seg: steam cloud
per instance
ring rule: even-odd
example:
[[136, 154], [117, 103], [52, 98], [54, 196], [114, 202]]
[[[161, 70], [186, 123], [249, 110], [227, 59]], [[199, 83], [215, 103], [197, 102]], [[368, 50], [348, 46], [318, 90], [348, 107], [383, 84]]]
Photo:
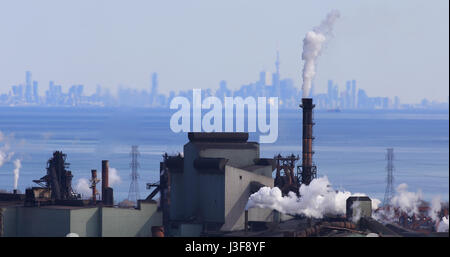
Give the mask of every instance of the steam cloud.
[[391, 200], [391, 205], [397, 207], [402, 211], [408, 214], [408, 216], [411, 216], [415, 214], [419, 214], [419, 212], [418, 208], [422, 200], [422, 194], [420, 190], [416, 193], [407, 191], [408, 186], [406, 186], [408, 185], [404, 183], [399, 185], [396, 189], [397, 193], [396, 194]]
[[116, 184], [120, 184], [122, 180], [121, 179], [117, 170], [118, 169], [112, 168], [110, 166], [109, 171], [109, 186], [112, 186]]
[[77, 183], [75, 187], [75, 191], [85, 197], [88, 196], [92, 194], [92, 190], [90, 188], [90, 184], [88, 179], [84, 178], [81, 178], [77, 180]]
[[[294, 215], [305, 215], [306, 217], [321, 218], [326, 214], [344, 215], [346, 211], [346, 201], [349, 196], [365, 196], [365, 194], [359, 193], [352, 194], [350, 191], [337, 191], [333, 189], [327, 177], [315, 178], [309, 185], [301, 185], [299, 190], [301, 197], [299, 197], [293, 192], [289, 192], [288, 196], [282, 196], [281, 190], [277, 187], [272, 188], [268, 187], [263, 187], [257, 192], [250, 196], [245, 209], [254, 208], [267, 208], [276, 210], [282, 213]], [[372, 210], [377, 210], [371, 214], [373, 218], [383, 223], [390, 223], [396, 221], [394, 208], [410, 216], [419, 214], [419, 207], [422, 202], [422, 193], [420, 190], [416, 192], [409, 192], [407, 184], [400, 184], [396, 189], [396, 193], [389, 204], [393, 207], [388, 210], [384, 209], [377, 209], [381, 201], [372, 197]], [[449, 216], [440, 218], [439, 213], [441, 210], [441, 198], [438, 196], [432, 199], [430, 208], [428, 215], [436, 224], [436, 231], [441, 232], [447, 232], [449, 228]], [[357, 212], [352, 221], [357, 223], [361, 214]], [[359, 207], [356, 201], [352, 207]]]
[[430, 209], [428, 215], [428, 216], [432, 218], [433, 221], [438, 221], [439, 219], [439, 212], [440, 212], [442, 207], [441, 206], [441, 200], [440, 196], [437, 196], [432, 199]]
[[14, 152], [11, 152], [10, 149], [10, 142], [11, 138], [5, 135], [0, 131], [0, 167], [3, 166], [4, 163], [10, 161], [14, 154]]
[[[92, 190], [90, 187], [90, 183], [89, 179], [83, 178], [79, 178], [81, 179], [78, 179], [76, 184], [75, 187], [75, 191], [80, 194], [84, 197], [90, 197], [92, 194]], [[121, 178], [118, 173], [117, 169], [109, 167], [109, 186], [112, 186], [121, 183]], [[98, 192], [101, 194], [101, 191]]]
[[333, 26], [335, 22], [340, 16], [339, 11], [333, 10], [327, 15], [326, 19], [322, 21], [320, 25], [307, 33], [303, 41], [303, 49], [302, 58], [305, 62], [302, 75], [303, 79], [303, 98], [309, 97], [311, 86], [312, 81], [316, 73], [315, 69], [316, 67], [316, 61], [317, 57], [321, 54], [322, 47], [327, 38], [331, 36]]
[[[337, 191], [333, 189], [327, 177], [314, 178], [309, 185], [301, 185], [299, 190], [301, 197], [297, 197], [295, 193], [291, 192], [286, 196], [283, 197], [280, 189], [276, 187], [272, 188], [267, 187], [263, 187], [257, 192], [250, 196], [246, 206], [246, 209], [257, 207], [274, 209], [282, 213], [297, 215], [304, 215], [308, 217], [321, 218], [326, 214], [345, 214], [346, 210], [346, 201], [349, 196], [365, 196], [365, 194], [358, 193], [354, 194], [347, 191]], [[378, 199], [372, 199], [372, 209], [377, 209], [380, 202]]]
[[[414, 215], [419, 215], [419, 207], [422, 203], [423, 200], [422, 193], [419, 189], [416, 193], [407, 191], [408, 185], [403, 183], [396, 187], [396, 194], [391, 200], [390, 204], [392, 208], [388, 210], [384, 209], [377, 210], [377, 212], [373, 213], [373, 218], [383, 223], [388, 223], [397, 221], [396, 220], [394, 208], [406, 214], [410, 217]], [[436, 231], [441, 232], [448, 232], [448, 216], [440, 218], [439, 214], [442, 208], [441, 204], [441, 200], [440, 196], [434, 196], [431, 202], [430, 208], [428, 212], [428, 216], [435, 222]]]
[[395, 213], [394, 209], [396, 209], [406, 214], [411, 217], [415, 214], [418, 215], [419, 213], [419, 207], [422, 201], [422, 194], [420, 190], [415, 193], [407, 191], [408, 185], [404, 183], [397, 186], [395, 196], [391, 200], [389, 205], [393, 208], [376, 210], [378, 211], [373, 214], [373, 218], [383, 223], [388, 223], [396, 221]]
[[448, 217], [443, 217], [439, 224], [438, 225], [437, 232], [448, 232], [449, 230], [449, 217], [447, 216]]
[[351, 207], [352, 208], [355, 210], [356, 208], [356, 213], [353, 217], [352, 215], [352, 222], [356, 223], [360, 220], [361, 216], [361, 209], [359, 208], [360, 206], [360, 202], [357, 201], [353, 203]]
[[441, 210], [442, 206], [441, 205], [441, 200], [440, 196], [437, 196], [432, 199], [430, 209], [428, 214], [435, 223], [436, 221], [436, 231], [439, 232], [448, 232], [449, 228], [449, 216], [445, 217], [445, 216], [440, 219], [439, 214]]
[[14, 171], [13, 169], [14, 177], [14, 189], [17, 189], [18, 185], [19, 173], [21, 167], [21, 163], [20, 159], [15, 159], [13, 163], [14, 163]]

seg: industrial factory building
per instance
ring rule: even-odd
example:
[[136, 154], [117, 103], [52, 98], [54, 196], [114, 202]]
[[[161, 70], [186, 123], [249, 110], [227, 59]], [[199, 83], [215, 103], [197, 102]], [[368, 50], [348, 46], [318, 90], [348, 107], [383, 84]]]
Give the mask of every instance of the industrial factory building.
[[[75, 233], [80, 236], [152, 236], [159, 227], [168, 236], [199, 236], [207, 234], [220, 234], [244, 229], [244, 225], [253, 226], [263, 226], [281, 217], [274, 210], [255, 208], [245, 211], [245, 207], [250, 195], [264, 186], [274, 187], [272, 172], [276, 167], [273, 159], [260, 158], [259, 144], [255, 142], [248, 142], [248, 133], [188, 133], [189, 142], [184, 147], [184, 155], [169, 156], [165, 155], [161, 167], [161, 180], [156, 189], [144, 200], [139, 200], [137, 208], [119, 208], [112, 204], [112, 188], [108, 187], [108, 161], [102, 161], [102, 199], [97, 200], [96, 184], [100, 182], [96, 170], [92, 170], [91, 186], [94, 197], [89, 200], [81, 200], [71, 188], [72, 173], [67, 170], [68, 166], [65, 162], [65, 154], [57, 151], [48, 162], [46, 175], [35, 182], [42, 186], [27, 189], [26, 194], [6, 194], [0, 201], [0, 236], [65, 236], [70, 233]], [[160, 193], [160, 204], [151, 198]]]
[[[184, 157], [178, 156], [167, 162], [167, 169], [170, 174], [170, 205], [169, 210], [170, 224], [165, 224], [166, 231], [173, 235], [198, 235], [202, 232], [215, 231], [231, 231], [244, 229], [245, 217], [244, 213], [246, 204], [250, 195], [264, 186], [273, 187], [272, 172], [275, 168], [273, 159], [260, 158], [259, 144], [255, 142], [247, 142], [249, 133], [189, 133], [189, 141], [184, 147]], [[255, 208], [248, 211], [248, 222], [273, 222], [273, 211], [269, 209], [261, 209]]]
[[72, 173], [68, 169], [68, 165], [65, 161], [66, 155], [56, 150], [47, 163], [47, 174], [38, 180], [34, 180], [40, 187], [27, 188], [25, 195], [15, 192], [11, 194], [0, 194], [0, 236], [11, 237], [33, 237], [37, 236], [60, 237], [73, 233], [82, 236], [94, 237], [103, 236], [151, 236], [152, 227], [161, 226], [162, 217], [156, 201], [138, 201], [137, 208], [118, 208], [113, 206], [113, 190], [108, 184], [109, 165], [107, 160], [102, 161], [102, 189], [101, 200], [97, 200], [98, 193], [96, 187], [98, 182], [96, 170], [92, 170], [91, 188], [94, 196], [89, 200], [83, 200], [71, 189]]
[[151, 236], [151, 229], [155, 226], [161, 226], [162, 217], [160, 212], [156, 211], [158, 207], [156, 202], [140, 202], [137, 209], [96, 206], [81, 206], [51, 205], [36, 207], [26, 207], [22, 205], [8, 206], [0, 205], [0, 236], [9, 237], [63, 237], [71, 233], [75, 233], [80, 236], [87, 237], [128, 237]]

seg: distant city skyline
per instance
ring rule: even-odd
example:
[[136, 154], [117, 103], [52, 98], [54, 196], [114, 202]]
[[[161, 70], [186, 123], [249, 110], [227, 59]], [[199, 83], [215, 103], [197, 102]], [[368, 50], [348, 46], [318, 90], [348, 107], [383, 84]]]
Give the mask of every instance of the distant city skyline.
[[[0, 106], [84, 106], [117, 107], [123, 106], [169, 108], [171, 100], [176, 96], [184, 96], [192, 101], [193, 89], [176, 91], [171, 91], [167, 94], [159, 93], [159, 78], [156, 72], [152, 73], [148, 89], [142, 89], [119, 87], [117, 94], [112, 94], [109, 89], [97, 85], [95, 93], [86, 95], [83, 84], [75, 84], [66, 90], [60, 85], [54, 81], [50, 81], [44, 95], [39, 94], [39, 82], [32, 79], [32, 71], [25, 71], [25, 81], [11, 86], [9, 91], [5, 93], [0, 92]], [[449, 109], [449, 102], [441, 102], [433, 101], [423, 98], [420, 102], [412, 104], [403, 104], [398, 96], [369, 96], [363, 88], [358, 88], [356, 80], [346, 80], [344, 89], [340, 88], [333, 80], [328, 80], [327, 93], [315, 93], [315, 85], [313, 84], [309, 97], [313, 97], [317, 109], [322, 110], [335, 111], [357, 109], [368, 110], [381, 109], [388, 110], [411, 109]], [[243, 85], [235, 90], [228, 88], [227, 81], [221, 80], [217, 88], [202, 90], [202, 97], [215, 96], [222, 100], [226, 97], [279, 97], [279, 108], [286, 109], [297, 109], [300, 101], [303, 96], [302, 90], [298, 89], [291, 78], [281, 78], [279, 67], [279, 57], [275, 61], [275, 72], [270, 73], [261, 70], [258, 80]]]
[[342, 16], [336, 24], [334, 36], [318, 60], [317, 74], [314, 82], [316, 93], [327, 93], [329, 78], [338, 83], [341, 90], [345, 90], [347, 80], [354, 80], [371, 96], [399, 96], [403, 103], [418, 103], [425, 97], [431, 101], [448, 102], [449, 66], [448, 1], [429, 1], [413, 0], [391, 1], [387, 0], [349, 1], [255, 1], [137, 1], [65, 1], [45, 0], [39, 1], [19, 0], [0, 3], [0, 35], [3, 39], [0, 43], [0, 92], [5, 92], [18, 83], [25, 70], [33, 71], [34, 80], [39, 81], [42, 94], [51, 79], [66, 92], [72, 85], [81, 84], [87, 94], [94, 94], [98, 85], [115, 93], [120, 85], [125, 88], [147, 89], [152, 70], [159, 74], [160, 84], [159, 92], [167, 95], [171, 91], [181, 91], [195, 88], [216, 89], [221, 80], [226, 80], [229, 89], [238, 90], [242, 85], [251, 83], [261, 70], [271, 73], [275, 68], [273, 62], [277, 49], [280, 53], [280, 73], [283, 78], [292, 78], [295, 88], [300, 89], [303, 63], [301, 59], [302, 39], [331, 9], [338, 9]]

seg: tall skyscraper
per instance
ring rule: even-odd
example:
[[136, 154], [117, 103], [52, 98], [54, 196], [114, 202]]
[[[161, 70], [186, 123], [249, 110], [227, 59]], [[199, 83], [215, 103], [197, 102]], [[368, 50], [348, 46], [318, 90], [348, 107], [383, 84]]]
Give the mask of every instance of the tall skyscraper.
[[328, 93], [327, 91], [328, 99], [328, 108], [338, 108], [339, 98], [339, 93], [338, 86], [334, 84], [332, 80], [329, 80], [328, 83]]
[[354, 80], [352, 80], [351, 96], [351, 100], [352, 104], [351, 103], [351, 108], [355, 109], [357, 107], [356, 104], [356, 81]]
[[156, 72], [155, 71], [152, 75], [152, 85], [150, 95], [150, 105], [153, 106], [157, 104], [158, 92], [158, 76]]
[[259, 75], [259, 83], [264, 86], [266, 85], [266, 73], [265, 71], [261, 71]]
[[30, 71], [26, 71], [26, 76], [25, 93], [25, 99], [27, 103], [31, 103], [33, 99], [32, 87], [31, 83], [31, 73]]
[[347, 109], [348, 109], [352, 108], [352, 104], [351, 89], [351, 81], [347, 81], [346, 84], [345, 101], [345, 105], [343, 106]]
[[272, 76], [272, 83], [275, 89], [276, 93], [279, 93], [276, 95], [279, 95], [280, 77], [279, 67], [280, 65], [279, 54], [278, 50], [276, 54], [275, 68], [275, 72]]
[[366, 93], [362, 88], [358, 89], [358, 105], [358, 109], [367, 109], [369, 105], [368, 101], [368, 97]]
[[39, 98], [38, 87], [38, 83], [37, 81], [33, 81], [33, 100], [35, 103], [39, 103]]
[[327, 108], [333, 108], [333, 82], [332, 80], [328, 80], [327, 96], [328, 100]]
[[394, 101], [394, 109], [400, 109], [400, 100], [398, 96], [395, 96]]

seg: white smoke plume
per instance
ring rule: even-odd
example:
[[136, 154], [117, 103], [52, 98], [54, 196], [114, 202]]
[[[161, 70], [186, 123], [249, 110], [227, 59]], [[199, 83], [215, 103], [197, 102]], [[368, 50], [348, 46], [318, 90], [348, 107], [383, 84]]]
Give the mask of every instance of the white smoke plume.
[[419, 214], [419, 207], [422, 202], [422, 194], [420, 190], [415, 193], [407, 191], [408, 185], [404, 183], [401, 184], [396, 187], [396, 193], [390, 202], [390, 208], [386, 208], [380, 209], [373, 213], [372, 217], [378, 221], [384, 223], [390, 223], [398, 221], [395, 210], [397, 210], [407, 214], [410, 218], [415, 214]]
[[352, 222], [356, 223], [360, 220], [361, 216], [361, 209], [359, 208], [360, 206], [360, 202], [357, 202], [357, 201], [352, 204], [352, 209], [356, 210], [356, 215], [352, 216]]
[[[420, 190], [415, 193], [407, 191], [407, 184], [400, 184], [396, 190], [396, 195], [392, 199], [390, 203], [391, 208], [378, 210], [373, 214], [373, 218], [383, 223], [387, 223], [398, 222], [398, 217], [396, 216], [395, 209], [407, 214], [410, 218], [415, 214], [420, 215], [419, 211], [419, 207], [423, 201], [422, 194]], [[432, 198], [429, 209], [427, 215], [430, 218], [435, 222], [436, 231], [441, 232], [448, 232], [448, 217], [444, 217], [440, 218], [440, 212], [442, 208], [441, 200], [441, 196], [436, 196]]]
[[121, 179], [117, 170], [118, 169], [112, 168], [110, 166], [109, 171], [109, 180], [108, 182], [111, 187], [116, 184], [120, 184], [122, 180]]
[[91, 196], [92, 194], [92, 189], [90, 188], [90, 184], [88, 179], [84, 178], [81, 178], [77, 180], [77, 185], [76, 183], [75, 190], [76, 192], [81, 194], [82, 196], [86, 198]]
[[307, 33], [303, 41], [303, 47], [302, 60], [305, 61], [302, 75], [303, 79], [303, 98], [309, 97], [311, 86], [312, 81], [316, 73], [316, 62], [317, 58], [321, 53], [322, 48], [324, 43], [331, 35], [333, 26], [335, 22], [340, 16], [339, 11], [333, 10], [327, 15], [326, 19], [322, 21], [320, 25]]
[[440, 212], [442, 207], [441, 204], [441, 200], [440, 196], [434, 196], [432, 200], [428, 215], [434, 222], [439, 221], [439, 212]]
[[10, 161], [14, 154], [14, 152], [10, 151], [11, 147], [10, 146], [10, 141], [12, 140], [12, 136], [7, 136], [0, 131], [0, 167], [3, 166], [4, 163]]
[[20, 159], [15, 159], [13, 163], [14, 165], [14, 171], [13, 169], [14, 177], [14, 189], [17, 189], [18, 185], [19, 174], [21, 166], [21, 162]]
[[[263, 187], [257, 192], [250, 196], [246, 206], [246, 209], [257, 207], [274, 209], [282, 213], [297, 215], [304, 215], [308, 217], [321, 218], [326, 214], [345, 214], [346, 210], [346, 201], [349, 196], [365, 196], [361, 193], [353, 194], [347, 191], [337, 191], [332, 188], [327, 177], [314, 178], [309, 185], [301, 185], [299, 190], [301, 197], [297, 197], [295, 193], [291, 192], [286, 196], [283, 197], [280, 189], [276, 187], [272, 188], [267, 187]], [[373, 202], [372, 208], [377, 208], [380, 201], [377, 200]]]
[[438, 223], [437, 232], [449, 232], [449, 217], [447, 216], [448, 217], [443, 217], [439, 224]]
[[418, 208], [422, 200], [422, 194], [420, 190], [416, 193], [407, 191], [408, 185], [404, 183], [401, 184], [396, 187], [397, 194], [391, 199], [391, 205], [398, 208], [402, 211], [408, 214], [408, 216], [412, 216], [414, 214], [419, 214], [419, 212]]
[[435, 227], [437, 232], [448, 232], [449, 226], [449, 216], [440, 218], [440, 213], [442, 209], [441, 198], [440, 196], [436, 196], [432, 199], [428, 215], [435, 223]]

